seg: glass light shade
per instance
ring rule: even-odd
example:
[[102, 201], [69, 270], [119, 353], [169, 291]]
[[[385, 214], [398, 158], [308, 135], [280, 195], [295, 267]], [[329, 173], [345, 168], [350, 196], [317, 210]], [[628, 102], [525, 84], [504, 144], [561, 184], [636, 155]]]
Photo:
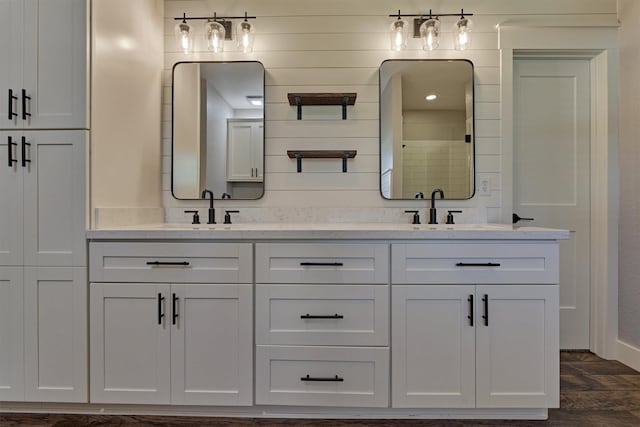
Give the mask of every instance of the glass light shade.
[[409, 25], [407, 21], [402, 19], [398, 19], [391, 24], [390, 31], [390, 39], [391, 49], [397, 51], [402, 50], [406, 48], [407, 44], [409, 29]]
[[240, 22], [237, 27], [237, 46], [239, 50], [245, 53], [249, 53], [253, 51], [253, 47], [255, 35], [255, 26], [249, 22], [245, 20]]
[[463, 16], [454, 24], [454, 46], [456, 50], [465, 50], [470, 47], [471, 39], [470, 30], [471, 32], [471, 21]]
[[423, 49], [427, 51], [431, 51], [435, 49], [439, 46], [439, 42], [440, 22], [437, 18], [429, 18], [420, 25], [420, 36], [422, 40]]
[[177, 44], [180, 49], [185, 53], [190, 53], [193, 49], [193, 37], [192, 28], [186, 21], [182, 21], [175, 26], [175, 32]]
[[214, 21], [207, 21], [205, 24], [205, 38], [207, 45], [208, 50], [216, 53], [224, 51], [224, 44], [226, 32], [224, 26], [218, 22]]

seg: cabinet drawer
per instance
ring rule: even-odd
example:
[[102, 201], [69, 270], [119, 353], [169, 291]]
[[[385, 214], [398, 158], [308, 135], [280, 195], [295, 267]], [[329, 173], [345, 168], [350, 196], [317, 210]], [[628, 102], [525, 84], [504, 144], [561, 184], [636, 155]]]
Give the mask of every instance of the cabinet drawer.
[[491, 243], [479, 243], [465, 242], [459, 243], [441, 242], [392, 245], [392, 284], [464, 284], [500, 284], [504, 283], [535, 284], [553, 284], [559, 281], [558, 246], [555, 242], [535, 243], [531, 241], [523, 242]]
[[388, 283], [388, 245], [384, 244], [316, 243], [310, 244], [281, 243], [270, 243], [266, 244], [256, 244], [256, 283], [326, 283], [330, 284], [349, 283], [384, 284]]
[[256, 404], [332, 406], [388, 407], [389, 361], [388, 348], [325, 347], [256, 346]]
[[270, 285], [258, 284], [256, 288], [256, 344], [327, 345], [355, 345], [388, 346], [389, 307], [388, 287], [368, 285]]
[[162, 242], [158, 243], [126, 242], [91, 242], [90, 247], [90, 282], [141, 282], [164, 283], [175, 282], [198, 283], [252, 283], [252, 247], [250, 243], [176, 243]]

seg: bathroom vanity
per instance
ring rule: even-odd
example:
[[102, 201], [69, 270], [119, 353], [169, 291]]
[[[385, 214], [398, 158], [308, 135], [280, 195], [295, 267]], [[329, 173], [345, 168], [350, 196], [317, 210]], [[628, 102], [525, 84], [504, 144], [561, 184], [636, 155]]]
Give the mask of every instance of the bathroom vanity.
[[165, 413], [168, 405], [181, 413], [197, 412], [215, 415], [325, 417], [547, 418], [547, 409], [559, 406], [558, 239], [567, 239], [569, 231], [493, 224], [465, 225], [357, 224], [167, 225], [89, 231], [90, 311], [90, 404], [130, 411], [132, 405]]

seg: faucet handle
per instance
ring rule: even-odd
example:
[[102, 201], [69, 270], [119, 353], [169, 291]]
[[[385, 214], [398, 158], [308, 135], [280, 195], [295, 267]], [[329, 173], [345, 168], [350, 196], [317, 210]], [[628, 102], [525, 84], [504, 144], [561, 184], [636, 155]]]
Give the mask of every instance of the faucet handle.
[[193, 213], [192, 224], [200, 224], [199, 212], [196, 210], [186, 210], [183, 212], [188, 213]]
[[460, 210], [448, 210], [448, 212], [446, 220], [446, 224], [455, 224], [454, 222], [454, 218], [453, 214], [456, 213], [462, 213], [462, 211]]
[[408, 213], [412, 213], [413, 215], [413, 220], [412, 224], [420, 224], [419, 210], [406, 210], [403, 212]]
[[231, 219], [231, 213], [239, 213], [239, 210], [225, 210], [224, 223], [225, 224], [232, 224]]

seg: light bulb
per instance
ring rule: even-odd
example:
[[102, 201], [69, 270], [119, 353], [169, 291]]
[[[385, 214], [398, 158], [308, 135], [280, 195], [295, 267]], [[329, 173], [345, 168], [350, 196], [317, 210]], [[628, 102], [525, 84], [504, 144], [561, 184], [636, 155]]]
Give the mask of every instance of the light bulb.
[[184, 20], [175, 26], [175, 32], [178, 46], [181, 48], [184, 53], [188, 53], [192, 50], [193, 46], [193, 40], [191, 36], [191, 26]]
[[421, 24], [420, 29], [420, 35], [422, 39], [423, 43], [423, 49], [426, 50], [431, 51], [435, 49], [439, 46], [439, 35], [440, 21], [436, 18], [429, 18]]
[[398, 19], [392, 23], [390, 35], [391, 47], [392, 50], [398, 51], [402, 50], [406, 48], [408, 36], [408, 24], [406, 20]]
[[253, 51], [253, 47], [255, 32], [255, 26], [248, 22], [249, 21], [244, 20], [239, 23], [237, 29], [237, 46], [239, 50], [245, 53], [249, 53]]
[[205, 36], [208, 50], [212, 51], [215, 53], [224, 52], [224, 43], [226, 32], [224, 26], [218, 22], [214, 21], [208, 21], [205, 25]]

